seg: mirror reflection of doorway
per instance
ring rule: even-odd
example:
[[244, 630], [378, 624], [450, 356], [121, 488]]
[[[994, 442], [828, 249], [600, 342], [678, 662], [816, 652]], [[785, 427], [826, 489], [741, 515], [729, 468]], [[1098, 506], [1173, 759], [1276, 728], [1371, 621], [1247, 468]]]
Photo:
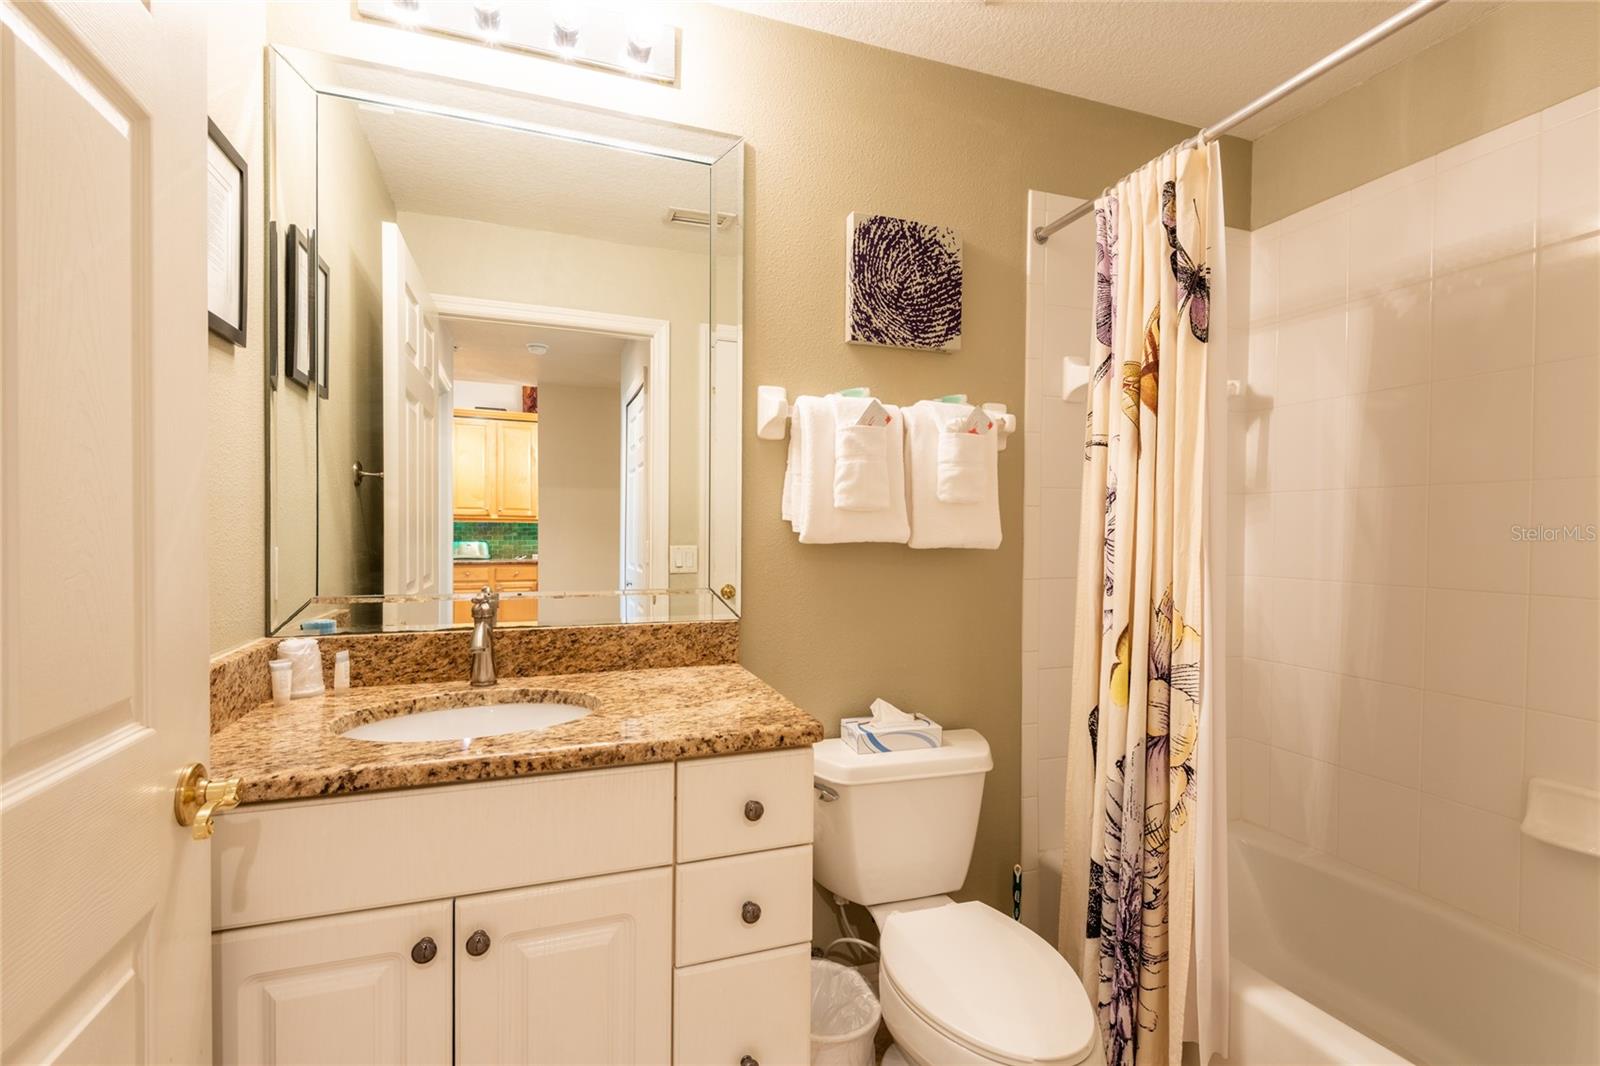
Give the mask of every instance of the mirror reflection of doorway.
[[[652, 431], [658, 398], [648, 384], [667, 372], [669, 330], [665, 322], [579, 311], [435, 295], [441, 325], [451, 335], [454, 379], [452, 396], [449, 536], [454, 591], [473, 591], [486, 586], [500, 591], [502, 621], [556, 623], [595, 619], [596, 603], [517, 597], [516, 592], [605, 592], [621, 587], [644, 588], [665, 586], [665, 559], [655, 560], [654, 543], [665, 541], [665, 509], [666, 438]], [[453, 607], [458, 624], [471, 618], [464, 600]]]

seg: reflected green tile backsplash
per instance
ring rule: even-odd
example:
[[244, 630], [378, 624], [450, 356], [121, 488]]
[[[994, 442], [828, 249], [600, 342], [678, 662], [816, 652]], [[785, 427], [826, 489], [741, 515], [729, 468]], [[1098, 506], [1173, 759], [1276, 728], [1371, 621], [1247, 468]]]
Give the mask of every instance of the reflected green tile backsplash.
[[521, 555], [538, 554], [538, 523], [484, 522], [470, 522], [456, 521], [454, 525], [453, 541], [488, 541], [491, 559], [512, 558]]

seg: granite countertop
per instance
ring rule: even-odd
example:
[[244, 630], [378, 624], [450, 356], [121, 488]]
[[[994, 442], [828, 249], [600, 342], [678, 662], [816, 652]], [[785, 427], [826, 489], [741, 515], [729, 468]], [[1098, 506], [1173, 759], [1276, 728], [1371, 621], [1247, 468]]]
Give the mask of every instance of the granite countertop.
[[[243, 804], [525, 776], [537, 774], [808, 746], [822, 739], [822, 725], [738, 664], [502, 678], [493, 689], [471, 689], [465, 681], [357, 687], [343, 693], [293, 700], [289, 705], [260, 704], [212, 734], [210, 764], [216, 778], [240, 776]], [[342, 738], [339, 733], [363, 722], [449, 706], [553, 699], [591, 707], [587, 717], [548, 729], [461, 741], [379, 743]]]

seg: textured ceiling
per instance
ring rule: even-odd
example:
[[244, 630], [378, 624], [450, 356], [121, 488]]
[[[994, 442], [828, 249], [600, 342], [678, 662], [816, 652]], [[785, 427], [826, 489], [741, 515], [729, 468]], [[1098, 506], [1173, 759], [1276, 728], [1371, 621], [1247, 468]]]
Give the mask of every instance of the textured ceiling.
[[[723, 5], [890, 49], [1197, 126], [1214, 123], [1405, 6], [1388, 0], [1146, 0], [1047, 2], [948, 0], [830, 0], [824, 3], [783, 0], [722, 0]], [[1454, 0], [1230, 132], [1251, 139], [1458, 31], [1500, 4], [1487, 0]]]
[[601, 240], [705, 253], [708, 247], [707, 229], [666, 223], [669, 207], [708, 211], [711, 169], [701, 164], [424, 113], [361, 105], [358, 118], [397, 210], [477, 220], [504, 225], [574, 234]]
[[[454, 346], [454, 375], [459, 380], [536, 385], [563, 385], [596, 387], [620, 385], [621, 354], [629, 338], [604, 333], [446, 316], [442, 316]], [[549, 345], [551, 351], [540, 357], [527, 352], [526, 344], [537, 341]]]

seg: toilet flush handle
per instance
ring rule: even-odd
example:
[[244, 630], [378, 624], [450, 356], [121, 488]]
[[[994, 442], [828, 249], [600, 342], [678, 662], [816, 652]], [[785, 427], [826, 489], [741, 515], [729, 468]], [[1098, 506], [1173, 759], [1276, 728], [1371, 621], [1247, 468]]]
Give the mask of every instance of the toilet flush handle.
[[814, 779], [814, 788], [819, 794], [818, 798], [822, 802], [833, 802], [839, 800], [839, 793], [834, 789], [822, 781]]

